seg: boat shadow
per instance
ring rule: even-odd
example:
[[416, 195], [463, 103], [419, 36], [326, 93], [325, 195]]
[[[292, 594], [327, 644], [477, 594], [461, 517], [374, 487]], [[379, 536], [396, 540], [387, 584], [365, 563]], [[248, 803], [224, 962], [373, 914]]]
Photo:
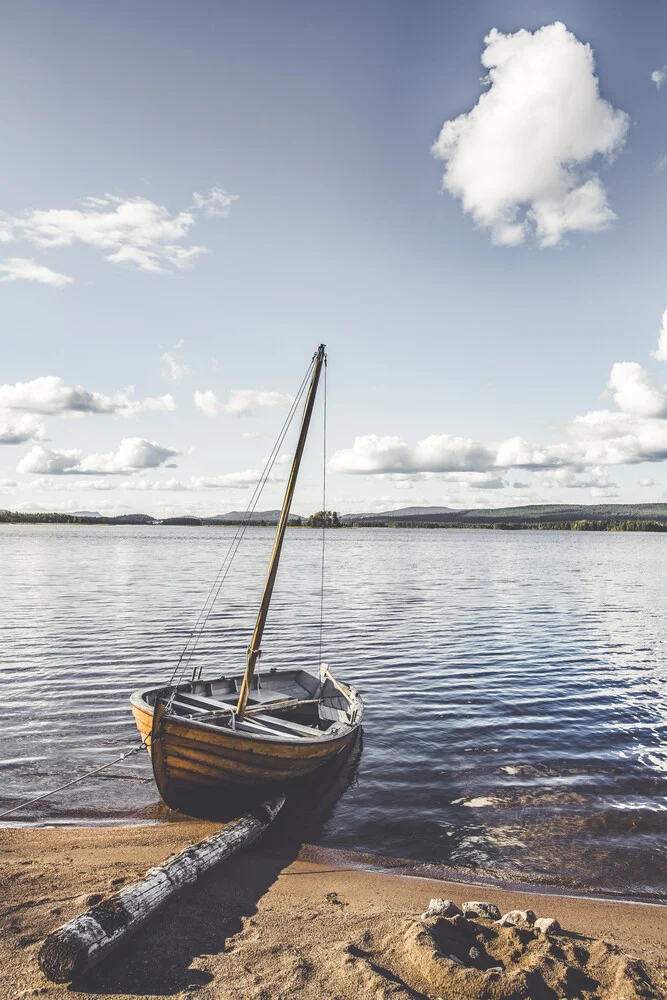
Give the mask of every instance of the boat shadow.
[[[303, 845], [318, 838], [343, 793], [356, 783], [358, 764], [362, 749], [362, 733], [341, 759], [336, 759], [309, 777], [289, 787], [285, 804], [269, 829], [256, 844], [206, 873], [169, 903], [129, 941], [68, 988], [72, 992], [84, 995], [175, 995], [185, 991], [196, 991], [214, 981], [214, 974], [206, 968], [207, 958], [235, 950], [233, 938], [243, 930], [252, 935], [253, 920], [261, 899], [287, 866], [296, 859]], [[237, 816], [249, 805], [248, 796], [237, 798], [215, 808], [192, 802], [193, 816], [224, 821]]]

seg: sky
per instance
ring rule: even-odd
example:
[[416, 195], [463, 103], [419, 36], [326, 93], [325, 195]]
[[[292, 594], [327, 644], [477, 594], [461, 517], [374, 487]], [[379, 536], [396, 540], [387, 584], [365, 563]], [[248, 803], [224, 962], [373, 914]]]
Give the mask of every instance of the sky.
[[[245, 509], [316, 347], [327, 344], [327, 507], [347, 513], [432, 504], [461, 508], [533, 503], [667, 502], [667, 255], [663, 241], [667, 202], [667, 8], [654, 2], [576, 2], [304, 2], [78, 2], [33, 0], [5, 6], [0, 50], [2, 158], [0, 162], [0, 509], [211, 515]], [[317, 410], [293, 510], [307, 514], [322, 507], [322, 409]], [[258, 509], [279, 507], [295, 435], [280, 453]]]

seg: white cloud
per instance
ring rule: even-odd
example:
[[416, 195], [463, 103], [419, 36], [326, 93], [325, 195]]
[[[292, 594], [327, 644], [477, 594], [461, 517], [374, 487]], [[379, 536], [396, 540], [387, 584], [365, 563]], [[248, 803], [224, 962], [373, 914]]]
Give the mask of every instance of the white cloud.
[[645, 488], [650, 488], [655, 486], [656, 484], [655, 480], [649, 477], [640, 477], [638, 481], [638, 486]]
[[134, 417], [144, 413], [155, 413], [174, 412], [176, 409], [176, 404], [174, 398], [170, 393], [159, 397], [147, 397], [142, 400], [134, 401], [128, 398], [119, 408], [118, 412], [125, 417]]
[[127, 438], [122, 440], [117, 450], [113, 452], [83, 456], [79, 450], [61, 451], [52, 450], [40, 445], [36, 445], [20, 460], [16, 471], [23, 474], [49, 475], [66, 474], [115, 474], [130, 473], [144, 469], [157, 468], [180, 453], [176, 449], [166, 448], [142, 438]]
[[177, 492], [186, 491], [189, 487], [180, 480], [157, 480], [137, 479], [117, 484], [119, 488], [133, 490], [162, 492], [160, 491]]
[[[667, 459], [667, 419], [643, 416], [635, 413], [598, 410], [576, 417], [567, 426], [568, 441], [542, 446], [532, 444], [518, 437], [487, 445], [476, 441], [444, 435], [432, 435], [412, 447], [397, 437], [372, 435], [356, 437], [353, 447], [335, 452], [329, 464], [333, 471], [348, 474], [392, 475], [399, 474], [412, 478], [430, 478], [429, 474], [461, 472], [461, 481], [479, 487], [470, 477], [470, 473], [506, 473], [511, 469], [522, 469], [534, 471], [568, 469], [579, 474], [592, 467], [662, 461]], [[580, 484], [601, 488], [598, 481], [589, 478]]]
[[445, 482], [458, 485], [465, 488], [486, 489], [500, 489], [508, 485], [495, 471], [483, 472], [476, 471], [438, 472], [416, 472], [378, 474], [377, 478], [392, 480], [395, 484], [395, 488], [410, 488], [414, 482], [435, 481]]
[[221, 407], [214, 392], [211, 389], [206, 391], [196, 391], [193, 398], [195, 406], [203, 412], [209, 419], [214, 419], [217, 415]]
[[271, 407], [289, 408], [294, 401], [294, 397], [289, 394], [272, 391], [246, 390], [232, 390], [227, 403], [222, 406], [224, 411], [234, 416], [248, 416], [253, 414], [258, 408]]
[[481, 62], [488, 70], [489, 87], [471, 111], [445, 123], [433, 147], [433, 154], [446, 163], [442, 186], [460, 200], [478, 226], [489, 228], [495, 243], [510, 246], [523, 242], [534, 227], [538, 241], [544, 246], [556, 245], [569, 230], [595, 231], [607, 227], [615, 217], [607, 202], [604, 186], [590, 165], [595, 157], [611, 158], [622, 148], [629, 126], [629, 117], [600, 97], [591, 46], [582, 43], [558, 21], [532, 33], [523, 29], [511, 35], [493, 29], [486, 38]]
[[618, 490], [611, 488], [599, 488], [595, 487], [590, 490], [591, 496], [598, 498], [616, 498], [620, 496]]
[[241, 438], [249, 440], [257, 439], [261, 438], [259, 432], [253, 431], [246, 431], [241, 434]]
[[494, 454], [478, 442], [445, 434], [430, 436], [412, 448], [396, 436], [380, 436], [372, 434], [357, 437], [352, 448], [336, 451], [331, 460], [331, 467], [335, 472], [358, 473], [395, 473], [473, 471], [481, 471], [493, 466]]
[[[201, 215], [225, 215], [237, 196], [229, 195], [219, 188], [212, 188], [208, 196], [194, 195], [194, 205], [173, 215], [166, 208], [144, 197], [124, 198], [109, 194], [102, 198], [91, 197], [84, 200], [80, 209], [30, 209], [15, 217], [4, 215], [0, 232], [0, 241], [22, 240], [40, 247], [69, 247], [78, 243], [93, 247], [104, 252], [106, 260], [118, 264], [128, 264], [144, 271], [158, 272], [190, 268], [196, 258], [207, 251], [204, 246], [184, 244]], [[73, 280], [60, 275], [60, 285]]]
[[0, 444], [19, 444], [43, 439], [45, 435], [45, 426], [31, 414], [22, 414], [18, 416], [0, 416]]
[[176, 409], [175, 399], [169, 394], [158, 397], [148, 397], [143, 400], [132, 400], [129, 390], [109, 395], [87, 390], [81, 386], [69, 386], [58, 376], [42, 376], [28, 382], [0, 385], [0, 408], [43, 414], [87, 413], [112, 414], [134, 417], [144, 412], [170, 412]]
[[537, 482], [541, 487], [554, 488], [567, 488], [600, 489], [604, 490], [616, 488], [616, 484], [610, 481], [609, 475], [602, 468], [593, 468], [587, 475], [578, 475], [572, 468], [562, 468], [544, 471], [538, 471], [535, 476]]
[[192, 367], [179, 361], [173, 352], [180, 350], [183, 344], [182, 338], [173, 346], [171, 350], [162, 354], [161, 359], [164, 363], [162, 371], [162, 375], [166, 378], [177, 381], [192, 373]]
[[663, 313], [657, 348], [651, 353], [654, 358], [659, 361], [667, 362], [667, 308]]
[[77, 466], [81, 459], [81, 452], [77, 450], [61, 451], [55, 451], [39, 445], [34, 445], [30, 452], [21, 459], [17, 466], [17, 472], [23, 474], [30, 474], [51, 475], [77, 471]]
[[[218, 489], [222, 488], [243, 489], [256, 485], [260, 480], [262, 472], [256, 469], [251, 469], [243, 471], [228, 473], [212, 477], [194, 477], [191, 481], [191, 489]], [[272, 472], [267, 481], [271, 483], [280, 483], [286, 481], [286, 477]]]
[[576, 418], [568, 425], [568, 432], [571, 439], [569, 450], [570, 463], [583, 466], [635, 464], [644, 461], [664, 461], [667, 457], [667, 420], [637, 416], [626, 413], [615, 413], [608, 410], [592, 411]]
[[221, 412], [225, 412], [233, 416], [251, 416], [258, 408], [267, 407], [276, 407], [289, 408], [295, 400], [292, 395], [273, 391], [245, 390], [231, 390], [227, 403], [221, 403], [212, 390], [194, 392], [194, 404], [210, 418], [214, 418]]
[[612, 368], [607, 388], [613, 392], [615, 402], [623, 412], [648, 417], [667, 417], [667, 393], [664, 388], [659, 386], [644, 368], [636, 362], [616, 362]]
[[55, 287], [61, 287], [73, 283], [74, 279], [67, 275], [55, 271], [44, 265], [39, 264], [32, 258], [12, 257], [0, 262], [0, 281], [11, 282], [18, 280], [27, 280], [49, 285]]
[[667, 66], [664, 66], [660, 69], [656, 70], [651, 73], [651, 81], [655, 84], [657, 89], [661, 88], [667, 78]]
[[239, 195], [231, 195], [218, 187], [214, 187], [210, 189], [208, 196], [203, 196], [197, 192], [193, 195], [195, 206], [209, 216], [227, 216], [234, 201], [238, 200]]

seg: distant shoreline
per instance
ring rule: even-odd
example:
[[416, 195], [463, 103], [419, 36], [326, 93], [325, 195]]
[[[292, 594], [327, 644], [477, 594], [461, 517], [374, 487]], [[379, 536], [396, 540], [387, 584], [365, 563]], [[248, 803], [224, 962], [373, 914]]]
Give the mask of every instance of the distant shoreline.
[[[336, 527], [327, 530], [341, 530], [359, 528], [368, 528], [438, 530], [497, 530], [506, 531], [529, 530], [533, 531], [614, 532], [667, 532], [667, 519], [605, 517], [576, 519], [560, 518], [553, 516], [547, 520], [515, 517], [466, 519], [444, 518], [434, 521], [411, 518], [364, 518], [356, 520], [349, 516]], [[54, 513], [24, 513], [4, 511], [0, 513], [0, 525], [25, 524], [33, 525], [58, 524], [77, 526], [109, 526], [238, 527], [245, 523], [241, 520], [227, 520], [220, 518], [199, 518], [187, 516], [155, 520], [147, 515], [120, 515], [116, 517], [91, 517]], [[275, 528], [276, 521], [254, 520], [247, 523], [253, 527]], [[309, 529], [313, 527], [298, 519], [288, 521], [288, 527]]]

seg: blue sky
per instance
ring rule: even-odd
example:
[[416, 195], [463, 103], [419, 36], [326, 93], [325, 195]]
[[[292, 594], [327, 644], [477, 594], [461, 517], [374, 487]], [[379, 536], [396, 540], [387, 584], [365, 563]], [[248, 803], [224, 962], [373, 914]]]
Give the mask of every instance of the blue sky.
[[[647, 3], [571, 3], [118, 3], [36, 2], [7, 9], [1, 42], [3, 158], [0, 164], [0, 303], [3, 333], [0, 422], [0, 507], [30, 509], [216, 513], [244, 507], [285, 413], [284, 407], [319, 341], [329, 350], [329, 504], [347, 512], [428, 503], [465, 507], [547, 502], [653, 501], [667, 497], [667, 339], [657, 348], [667, 291], [663, 234], [667, 195], [667, 89], [650, 78], [667, 63], [667, 9]], [[307, 512], [320, 506], [319, 454], [313, 441], [295, 507]], [[463, 131], [440, 159], [430, 151], [444, 124], [465, 115]], [[280, 471], [261, 506], [277, 506], [282, 488]], [[490, 84], [480, 60], [485, 49], [493, 63]]]

